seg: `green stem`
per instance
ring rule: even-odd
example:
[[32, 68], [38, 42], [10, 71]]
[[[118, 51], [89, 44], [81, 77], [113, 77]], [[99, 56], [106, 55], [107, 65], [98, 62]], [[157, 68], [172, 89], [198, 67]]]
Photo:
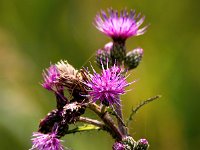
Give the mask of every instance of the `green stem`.
[[141, 102], [139, 105], [132, 109], [132, 111], [126, 123], [126, 126], [128, 126], [133, 119], [133, 117], [139, 110], [141, 108], [145, 105], [161, 97], [161, 95], [157, 95]]

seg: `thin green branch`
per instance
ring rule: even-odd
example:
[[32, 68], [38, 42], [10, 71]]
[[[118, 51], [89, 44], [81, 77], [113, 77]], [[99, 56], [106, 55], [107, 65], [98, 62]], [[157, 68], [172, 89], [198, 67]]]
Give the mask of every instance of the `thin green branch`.
[[157, 95], [141, 102], [139, 105], [132, 109], [132, 111], [126, 123], [126, 126], [130, 125], [129, 124], [133, 119], [133, 117], [139, 110], [141, 108], [147, 104], [161, 97], [161, 95]]

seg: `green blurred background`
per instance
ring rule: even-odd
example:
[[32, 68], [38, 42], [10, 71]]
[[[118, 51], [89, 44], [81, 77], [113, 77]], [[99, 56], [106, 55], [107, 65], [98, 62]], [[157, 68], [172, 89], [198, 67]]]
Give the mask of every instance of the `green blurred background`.
[[[92, 23], [96, 14], [101, 9], [112, 8], [121, 10], [123, 8], [134, 9], [138, 12], [142, 12], [146, 17], [145, 24], [151, 24], [146, 34], [142, 36], [132, 38], [127, 40], [127, 48], [130, 50], [138, 46], [144, 48], [145, 53], [142, 63], [136, 70], [132, 71], [128, 81], [139, 80], [130, 87], [134, 89], [123, 97], [124, 116], [128, 117], [131, 108], [136, 105], [142, 100], [158, 94], [162, 95], [161, 99], [146, 106], [138, 112], [131, 125], [130, 131], [135, 139], [143, 138], [147, 138], [151, 145], [151, 150], [197, 150], [200, 142], [200, 130], [199, 126], [200, 122], [200, 71], [199, 67], [200, 63], [200, 26], [199, 11], [200, 1], [196, 0], [156, 0], [152, 1], [146, 0], [105, 0], [85, 0], [83, 1], [77, 0], [0, 0], [0, 149], [5, 150], [25, 150], [31, 147], [30, 139], [32, 132], [37, 130], [39, 120], [45, 116], [47, 112], [55, 107], [55, 102], [53, 94], [48, 92], [40, 86], [42, 79], [41, 73], [43, 69], [49, 66], [50, 62], [54, 63], [62, 59], [66, 59], [77, 68], [81, 68], [83, 64], [88, 65], [88, 59], [93, 63], [94, 57], [95, 51], [106, 43], [110, 41], [110, 39], [96, 30]], [[75, 150], [110, 150], [113, 142], [112, 138], [104, 132], [91, 132], [84, 134], [77, 134], [64, 137], [65, 145], [66, 146]]]

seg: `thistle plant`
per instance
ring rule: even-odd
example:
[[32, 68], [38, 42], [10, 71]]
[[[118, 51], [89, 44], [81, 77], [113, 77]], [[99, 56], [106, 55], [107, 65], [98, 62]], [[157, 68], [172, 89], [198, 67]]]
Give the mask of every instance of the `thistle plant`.
[[[134, 83], [134, 81], [129, 83], [126, 79], [128, 78], [127, 72], [136, 68], [141, 62], [143, 54], [143, 48], [136, 48], [131, 51], [127, 52], [126, 45], [126, 41], [128, 38], [141, 35], [145, 33], [147, 26], [140, 28], [145, 18], [136, 13], [132, 10], [128, 12], [125, 9], [120, 12], [112, 9], [108, 9], [108, 12], [102, 11], [95, 17], [94, 26], [100, 31], [112, 39], [112, 40], [102, 48], [97, 50], [96, 55], [96, 63], [102, 71], [100, 73], [96, 72], [91, 64], [91, 71], [88, 69], [82, 68], [78, 70], [76, 69], [66, 61], [60, 61], [57, 63], [52, 65], [44, 71], [43, 76], [44, 80], [41, 86], [54, 94], [56, 101], [56, 108], [47, 114], [40, 122], [38, 131], [33, 133], [32, 143], [33, 143], [31, 150], [64, 150], [61, 138], [70, 134], [99, 130], [109, 133], [115, 141], [112, 148], [114, 150], [146, 150], [149, 148], [149, 144], [147, 140], [142, 138], [136, 141], [129, 133], [128, 126], [134, 115], [142, 106], [160, 97], [156, 96], [146, 100], [134, 108], [132, 110], [126, 123], [122, 114], [121, 95], [126, 94], [126, 89], [129, 85]], [[86, 109], [89, 109], [99, 117], [99, 119], [92, 119], [84, 115]], [[72, 130], [69, 126], [77, 123], [82, 121], [83, 125], [75, 126]]]

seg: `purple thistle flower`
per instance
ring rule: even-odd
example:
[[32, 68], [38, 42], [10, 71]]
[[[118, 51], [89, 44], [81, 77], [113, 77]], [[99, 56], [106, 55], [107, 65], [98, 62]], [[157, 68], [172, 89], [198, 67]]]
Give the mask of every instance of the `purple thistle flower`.
[[122, 75], [122, 71], [120, 67], [114, 65], [113, 67], [105, 69], [103, 67], [102, 73], [100, 74], [96, 73], [94, 69], [93, 68], [94, 74], [92, 75], [90, 75], [90, 82], [89, 80], [86, 84], [92, 89], [89, 92], [89, 94], [92, 98], [93, 102], [95, 102], [98, 100], [107, 105], [111, 104], [118, 104], [119, 106], [119, 100], [120, 102], [119, 95], [126, 93], [125, 92], [125, 87], [129, 85], [129, 83], [127, 83], [126, 78]]
[[49, 134], [43, 134], [38, 132], [34, 132], [33, 135], [32, 141], [33, 145], [31, 149], [29, 150], [64, 150], [63, 146], [61, 144], [61, 140], [59, 140], [54, 132]]
[[108, 14], [110, 15], [107, 15], [105, 11], [101, 11], [101, 13], [97, 14], [95, 19], [95, 23], [94, 24], [97, 29], [113, 39], [114, 40], [116, 39], [125, 40], [128, 38], [132, 36], [136, 36], [144, 34], [146, 30], [147, 26], [140, 29], [139, 30], [140, 25], [144, 22], [145, 17], [140, 18], [140, 14], [136, 15], [135, 11], [131, 10], [130, 13], [125, 9], [121, 11], [120, 15], [119, 15], [117, 10], [109, 9], [108, 10]]
[[56, 66], [55, 65], [51, 65], [48, 69], [45, 69], [47, 70], [43, 72], [44, 83], [43, 81], [42, 86], [48, 90], [50, 90], [54, 91], [56, 89], [54, 89], [60, 75], [58, 71]]
[[112, 148], [114, 150], [125, 150], [125, 149], [124, 145], [120, 142], [115, 142]]

